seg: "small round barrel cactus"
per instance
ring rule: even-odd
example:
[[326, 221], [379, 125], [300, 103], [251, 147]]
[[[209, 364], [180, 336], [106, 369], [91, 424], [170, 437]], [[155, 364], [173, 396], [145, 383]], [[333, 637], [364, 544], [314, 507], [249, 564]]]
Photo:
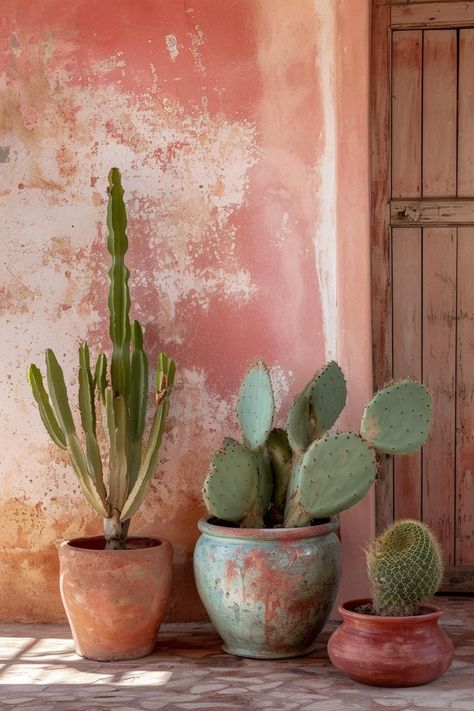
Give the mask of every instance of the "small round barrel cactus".
[[443, 573], [443, 563], [439, 544], [430, 528], [417, 520], [399, 520], [388, 527], [373, 543], [366, 551], [368, 573], [373, 586], [373, 603], [376, 614], [386, 616], [403, 616], [415, 614], [418, 605], [426, 597], [434, 594], [440, 585]]

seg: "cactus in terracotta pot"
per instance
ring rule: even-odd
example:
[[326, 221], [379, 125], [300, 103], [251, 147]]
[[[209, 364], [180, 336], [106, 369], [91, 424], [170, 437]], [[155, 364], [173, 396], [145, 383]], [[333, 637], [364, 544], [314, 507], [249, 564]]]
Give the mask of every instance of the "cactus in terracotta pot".
[[[46, 373], [49, 396], [40, 370], [34, 363], [28, 367], [28, 379], [42, 419], [48, 433], [56, 445], [67, 451], [85, 497], [89, 503], [104, 519], [104, 531], [107, 548], [124, 548], [130, 519], [143, 501], [156, 467], [157, 458], [166, 422], [175, 373], [175, 361], [163, 353], [159, 354], [155, 378], [156, 400], [152, 422], [144, 444], [148, 391], [148, 360], [143, 347], [143, 332], [139, 321], [130, 322], [129, 272], [125, 264], [128, 241], [126, 231], [127, 221], [120, 172], [114, 167], [109, 174], [107, 222], [108, 226], [108, 249], [112, 258], [109, 295], [110, 335], [113, 347], [109, 366], [105, 354], [101, 353], [92, 369], [88, 343], [82, 343], [79, 349], [79, 406], [83, 435], [79, 437], [72, 415], [62, 368], [52, 350], [46, 350]], [[108, 449], [106, 454], [102, 452], [99, 428], [103, 425], [106, 432]]]
[[373, 597], [349, 600], [338, 606], [342, 622], [331, 636], [328, 645], [328, 655], [335, 667], [356, 681], [376, 686], [391, 687], [416, 686], [430, 682], [445, 672], [450, 666], [454, 653], [453, 644], [438, 623], [443, 610], [424, 599], [436, 592], [442, 580], [443, 568], [440, 546], [433, 532], [428, 526], [418, 520], [398, 520], [392, 524], [373, 541], [366, 550], [367, 568], [373, 589]]
[[408, 380], [391, 384], [377, 393], [369, 403], [364, 412], [359, 433], [345, 432], [330, 433], [344, 406], [346, 398], [345, 378], [339, 366], [333, 360], [318, 371], [294, 402], [288, 414], [287, 429], [273, 429], [274, 401], [270, 374], [264, 362], [259, 360], [247, 373], [240, 389], [238, 404], [238, 418], [243, 436], [243, 444], [227, 437], [213, 458], [204, 484], [203, 495], [209, 513], [216, 518], [252, 528], [268, 526], [300, 527], [310, 525], [313, 520], [330, 517], [352, 506], [363, 498], [376, 477], [376, 451], [393, 454], [402, 454], [416, 451], [427, 438], [431, 420], [431, 403], [429, 394], [421, 384]]
[[373, 586], [373, 608], [377, 615], [388, 616], [405, 616], [415, 614], [419, 603], [425, 598], [434, 594], [440, 585], [443, 574], [443, 565], [440, 546], [434, 534], [428, 526], [416, 520], [400, 520], [395, 522], [376, 538], [366, 551], [368, 574]]

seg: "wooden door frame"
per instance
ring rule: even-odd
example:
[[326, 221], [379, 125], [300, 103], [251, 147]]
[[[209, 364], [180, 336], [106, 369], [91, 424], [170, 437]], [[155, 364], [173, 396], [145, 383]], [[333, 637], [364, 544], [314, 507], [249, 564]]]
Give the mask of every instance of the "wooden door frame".
[[[402, 27], [410, 28], [474, 26], [474, 0], [441, 0], [372, 0], [371, 67], [371, 98], [370, 102], [371, 120], [371, 216], [372, 326], [374, 389], [378, 389], [391, 380], [392, 373], [391, 320], [392, 322], [390, 211], [391, 183], [391, 40], [393, 30]], [[379, 462], [379, 473], [375, 491], [375, 520], [378, 533], [394, 520], [394, 503], [393, 469], [391, 457], [382, 457]], [[446, 568], [442, 591], [474, 593], [474, 567]], [[449, 22], [449, 16], [454, 17], [454, 21]]]

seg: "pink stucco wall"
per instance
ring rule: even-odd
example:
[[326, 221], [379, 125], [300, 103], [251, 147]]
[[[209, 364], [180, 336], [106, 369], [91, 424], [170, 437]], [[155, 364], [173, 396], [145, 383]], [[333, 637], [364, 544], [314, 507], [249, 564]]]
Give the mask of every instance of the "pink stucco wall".
[[[236, 433], [234, 410], [237, 387], [247, 366], [259, 356], [267, 360], [277, 385], [276, 400], [282, 413], [294, 394], [327, 357], [338, 357], [348, 376], [351, 397], [344, 424], [356, 426], [371, 387], [368, 171], [368, 0], [222, 1], [122, 0], [118, 3], [89, 0], [3, 0], [0, 60], [0, 199], [3, 233], [0, 293], [2, 424], [0, 515], [0, 618], [59, 620], [63, 614], [58, 595], [56, 545], [63, 538], [100, 532], [101, 522], [83, 501], [66, 458], [47, 440], [25, 381], [25, 367], [51, 345], [63, 362], [74, 401], [77, 345], [86, 338], [95, 352], [108, 347], [106, 303], [108, 258], [104, 227], [106, 175], [112, 164], [122, 168], [129, 219], [132, 310], [146, 326], [145, 343], [153, 360], [161, 348], [177, 358], [178, 373], [169, 426], [157, 473], [144, 507], [133, 520], [132, 531], [167, 536], [175, 547], [175, 587], [169, 618], [193, 619], [203, 615], [192, 581], [192, 550], [197, 534], [195, 523], [203, 511], [199, 492], [210, 456], [224, 435]], [[372, 506], [369, 499], [343, 516], [343, 537], [347, 558], [343, 592], [361, 592], [365, 587], [360, 546], [372, 531]]]

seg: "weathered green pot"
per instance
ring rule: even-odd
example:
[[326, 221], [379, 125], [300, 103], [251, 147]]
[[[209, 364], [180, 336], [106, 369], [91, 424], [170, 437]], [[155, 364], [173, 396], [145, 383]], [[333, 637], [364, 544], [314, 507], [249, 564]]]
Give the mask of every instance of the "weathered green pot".
[[198, 525], [202, 534], [197, 543], [194, 555], [194, 569], [198, 591], [208, 614], [225, 643], [224, 650], [235, 655], [256, 658], [285, 658], [303, 655], [312, 651], [316, 645], [316, 639], [327, 619], [335, 599], [340, 575], [340, 542], [335, 532], [338, 524], [333, 521], [305, 528], [247, 529], [211, 524], [212, 519], [202, 518]]

